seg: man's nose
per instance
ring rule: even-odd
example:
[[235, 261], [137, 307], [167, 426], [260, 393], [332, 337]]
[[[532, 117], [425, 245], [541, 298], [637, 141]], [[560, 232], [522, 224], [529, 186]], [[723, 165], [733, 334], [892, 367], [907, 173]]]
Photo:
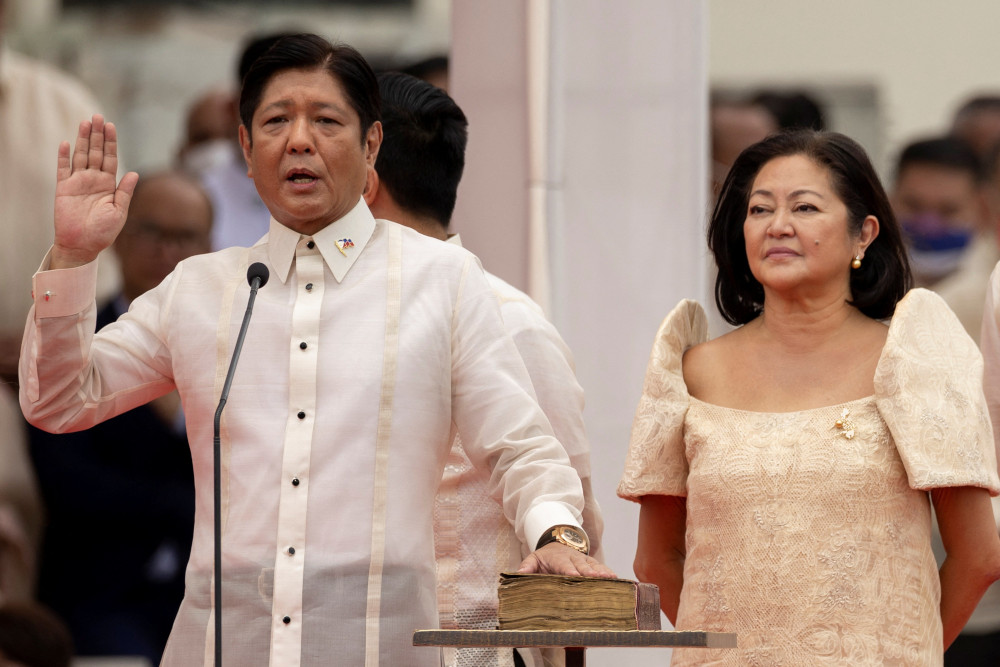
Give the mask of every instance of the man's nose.
[[288, 151], [294, 153], [310, 153], [315, 152], [315, 148], [311, 128], [307, 120], [299, 118], [292, 121], [289, 130]]

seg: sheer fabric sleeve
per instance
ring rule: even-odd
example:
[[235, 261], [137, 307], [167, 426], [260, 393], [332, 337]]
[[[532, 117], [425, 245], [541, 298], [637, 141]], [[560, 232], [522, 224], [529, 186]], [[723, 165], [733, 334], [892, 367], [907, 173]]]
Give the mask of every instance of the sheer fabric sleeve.
[[991, 424], [983, 391], [983, 362], [979, 351], [958, 320], [939, 296], [927, 290], [916, 289], [909, 292], [896, 308], [875, 377], [876, 404], [894, 439], [912, 488], [926, 490], [943, 487], [970, 486], [986, 488], [996, 497], [1000, 489]]
[[643, 495], [663, 495], [686, 496], [686, 481], [688, 470], [683, 437], [683, 424], [690, 400], [682, 374], [682, 356], [687, 349], [707, 340], [707, 321], [704, 311], [696, 301], [684, 300], [678, 304], [664, 320], [655, 338], [647, 368], [642, 394], [635, 414], [624, 472], [616, 493], [624, 499], [638, 501]]

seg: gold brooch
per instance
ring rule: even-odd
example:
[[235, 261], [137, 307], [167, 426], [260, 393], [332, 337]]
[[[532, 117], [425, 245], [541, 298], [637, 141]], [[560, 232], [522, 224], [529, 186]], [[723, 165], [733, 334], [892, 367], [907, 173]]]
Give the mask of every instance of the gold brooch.
[[850, 420], [849, 416], [850, 412], [848, 408], [844, 408], [840, 418], [835, 423], [835, 427], [841, 430], [845, 438], [849, 440], [853, 438], [855, 434], [855, 424]]

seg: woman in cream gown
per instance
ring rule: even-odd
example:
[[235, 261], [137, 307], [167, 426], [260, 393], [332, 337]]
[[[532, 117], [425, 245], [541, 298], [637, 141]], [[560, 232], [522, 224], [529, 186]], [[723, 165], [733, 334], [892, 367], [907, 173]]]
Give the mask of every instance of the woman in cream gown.
[[[743, 151], [725, 182], [709, 230], [710, 245], [720, 269], [715, 297], [723, 317], [740, 328], [709, 342], [705, 314], [697, 303], [685, 300], [668, 315], [656, 336], [618, 495], [641, 503], [636, 576], [660, 585], [662, 608], [677, 629], [736, 632], [737, 650], [675, 649], [672, 665], [941, 665], [943, 649], [954, 639], [988, 585], [1000, 577], [1000, 548], [989, 497], [1000, 492], [992, 434], [981, 385], [982, 361], [979, 352], [942, 300], [928, 290], [912, 290], [899, 229], [869, 160], [858, 144], [840, 134], [805, 131], [771, 137]], [[938, 573], [930, 545], [930, 516], [933, 501], [949, 557]]]

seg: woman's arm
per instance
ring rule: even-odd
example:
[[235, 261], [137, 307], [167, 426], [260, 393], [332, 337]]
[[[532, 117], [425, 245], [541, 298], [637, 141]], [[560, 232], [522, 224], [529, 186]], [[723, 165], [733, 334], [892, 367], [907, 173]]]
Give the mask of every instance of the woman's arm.
[[946, 556], [939, 573], [941, 586], [941, 612], [945, 650], [951, 644], [960, 632], [986, 590], [992, 583], [1000, 578], [1000, 542], [988, 492], [984, 489], [972, 487], [953, 487], [932, 490], [932, 497]]
[[634, 562], [634, 572], [640, 581], [653, 583], [659, 586], [661, 608], [672, 624], [676, 624], [680, 594], [683, 583], [683, 569], [685, 557], [686, 498], [673, 496], [647, 495], [641, 498], [637, 553]]

